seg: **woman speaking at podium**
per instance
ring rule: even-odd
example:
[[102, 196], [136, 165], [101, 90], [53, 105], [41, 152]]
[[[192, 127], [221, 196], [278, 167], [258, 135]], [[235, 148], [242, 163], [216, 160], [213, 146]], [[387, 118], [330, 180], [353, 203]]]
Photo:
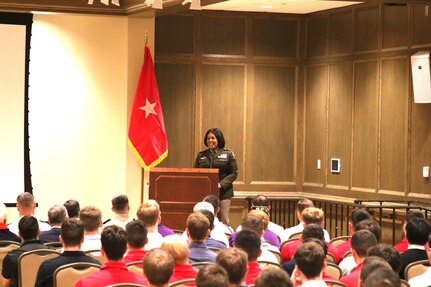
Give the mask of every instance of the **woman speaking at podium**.
[[220, 204], [221, 212], [220, 210], [221, 221], [229, 226], [229, 211], [231, 199], [234, 197], [233, 184], [237, 177], [237, 165], [233, 151], [229, 149], [225, 148], [225, 140], [223, 134], [219, 128], [212, 128], [207, 131], [204, 138], [204, 144], [209, 148], [199, 152], [195, 162], [194, 167], [199, 168], [219, 168], [219, 179], [218, 186], [220, 193]]

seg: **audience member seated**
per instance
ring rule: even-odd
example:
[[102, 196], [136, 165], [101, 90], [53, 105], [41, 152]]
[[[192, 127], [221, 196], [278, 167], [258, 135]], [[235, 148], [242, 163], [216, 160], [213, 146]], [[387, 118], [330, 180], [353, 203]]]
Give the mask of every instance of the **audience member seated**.
[[211, 231], [212, 231], [214, 227], [213, 223], [214, 221], [214, 216], [212, 212], [208, 210], [201, 210], [197, 212], [199, 212], [206, 216], [210, 223], [210, 232], [209, 236], [205, 239], [205, 245], [206, 243], [207, 247], [211, 247], [221, 249], [226, 249], [227, 247], [223, 242], [216, 240], [211, 236]]
[[249, 285], [253, 284], [258, 277], [262, 271], [258, 263], [258, 259], [261, 253], [261, 239], [258, 233], [246, 229], [242, 229], [237, 235], [235, 239], [235, 247], [236, 247], [242, 250], [247, 254], [248, 266], [246, 276], [246, 284]]
[[229, 287], [229, 284], [228, 275], [225, 269], [218, 265], [214, 264], [212, 265], [208, 265], [203, 268], [199, 270], [198, 274], [196, 278], [196, 287]]
[[359, 278], [358, 287], [361, 287], [369, 275], [370, 274], [375, 270], [381, 268], [392, 269], [390, 265], [389, 265], [387, 261], [380, 257], [374, 256], [367, 256], [364, 261], [363, 264], [362, 270], [361, 270]]
[[[17, 197], [17, 202], [16, 206], [19, 213], [20, 218], [21, 218], [26, 215], [29, 216], [34, 216], [36, 205], [36, 203], [32, 194], [28, 192], [22, 192], [24, 193], [20, 193]], [[18, 226], [19, 220], [13, 222], [8, 225], [9, 230], [19, 236], [18, 231]], [[43, 231], [50, 230], [51, 227], [48, 223], [38, 220], [38, 223], [40, 231]]]
[[[214, 221], [215, 229], [214, 233], [221, 234], [229, 235], [233, 233], [233, 231], [231, 227], [221, 222], [218, 217], [219, 217], [220, 213], [220, 201], [218, 197], [212, 194], [207, 196], [203, 199], [203, 202], [208, 202], [213, 205], [214, 211], [214, 215], [215, 219]], [[215, 234], [210, 235], [218, 240], [220, 240], [217, 235], [216, 237]], [[227, 244], [227, 242], [224, 243]]]
[[235, 247], [223, 250], [218, 254], [215, 262], [226, 270], [228, 274], [229, 286], [232, 287], [247, 287], [246, 282], [245, 276], [246, 276], [248, 262], [247, 258], [247, 254], [242, 250]]
[[400, 255], [402, 263], [400, 272], [399, 273], [401, 279], [404, 279], [404, 271], [407, 266], [411, 263], [422, 260], [427, 260], [428, 258], [427, 253], [424, 246], [428, 241], [429, 235], [431, 230], [431, 226], [429, 222], [425, 219], [415, 218], [406, 223], [406, 233], [408, 244], [408, 249]]
[[48, 221], [51, 227], [51, 229], [46, 231], [42, 231], [40, 234], [39, 239], [43, 244], [51, 242], [58, 242], [60, 241], [59, 237], [62, 224], [67, 220], [68, 220], [67, 209], [62, 205], [53, 205], [48, 211]]
[[20, 247], [14, 250], [8, 252], [4, 258], [2, 264], [2, 271], [3, 287], [18, 287], [18, 260], [19, 256], [28, 251], [39, 249], [46, 249], [46, 246], [44, 245], [37, 239], [39, 234], [38, 220], [34, 217], [30, 215], [25, 215], [19, 220], [18, 227], [19, 231], [19, 235], [22, 239], [23, 243]]
[[139, 220], [145, 223], [147, 230], [147, 243], [145, 246], [146, 251], [156, 248], [160, 247], [163, 239], [163, 237], [158, 231], [158, 224], [160, 221], [160, 213], [159, 206], [154, 200], [150, 200], [144, 203], [139, 207], [137, 212], [137, 216]]
[[[410, 209], [406, 214], [406, 216], [403, 224], [402, 229], [404, 236], [402, 240], [395, 245], [393, 247], [401, 253], [405, 252], [408, 248], [408, 243], [406, 235], [406, 223], [415, 218], [419, 218], [423, 219], [425, 218], [423, 213], [419, 210], [415, 209]], [[426, 248], [427, 250], [428, 246], [426, 243]]]
[[175, 234], [164, 237], [161, 248], [165, 250], [170, 254], [174, 261], [174, 271], [168, 283], [170, 283], [186, 279], [195, 279], [197, 275], [198, 270], [188, 263], [189, 251], [187, 241], [180, 236]]
[[262, 271], [262, 272], [256, 280], [254, 286], [257, 287], [292, 287], [294, 286], [290, 278], [287, 274], [287, 273], [280, 269], [276, 268], [269, 268]]
[[400, 272], [402, 262], [401, 261], [400, 253], [392, 246], [388, 244], [386, 244], [380, 243], [382, 244], [378, 244], [375, 246], [370, 248], [367, 252], [367, 257], [372, 256], [380, 257], [386, 261], [397, 274]]
[[80, 206], [79, 202], [73, 199], [69, 199], [63, 204], [67, 210], [68, 215], [69, 219], [75, 218], [78, 219], [79, 217]]
[[[410, 279], [410, 277], [408, 282], [410, 286], [411, 287], [428, 287], [431, 283], [431, 267], [429, 268], [428, 268], [426, 272], [422, 274], [417, 276]], [[427, 253], [428, 260], [430, 263], [431, 265], [431, 250], [428, 250]], [[428, 243], [429, 244], [431, 244], [431, 238], [430, 236]]]
[[388, 287], [401, 286], [400, 278], [397, 275], [393, 270], [386, 268], [377, 268], [379, 269], [375, 269], [372, 273], [368, 275], [362, 286], [365, 287]]
[[81, 245], [84, 238], [84, 228], [82, 223], [77, 219], [70, 219], [62, 224], [60, 231], [59, 239], [63, 246], [64, 251], [57, 257], [44, 261], [39, 268], [36, 280], [35, 287], [53, 287], [53, 274], [57, 268], [70, 263], [81, 262], [86, 262], [98, 264], [100, 265], [100, 262], [93, 258], [85, 255], [81, 250]]
[[336, 247], [341, 258], [342, 257], [343, 257], [346, 252], [351, 251], [351, 237], [354, 232], [355, 226], [357, 223], [363, 220], [372, 219], [370, 214], [364, 209], [361, 209], [357, 208], [352, 210], [349, 221], [348, 227], [350, 235], [350, 238], [345, 241], [337, 246]]
[[81, 246], [82, 251], [97, 250], [101, 249], [101, 240], [100, 229], [102, 225], [102, 212], [97, 207], [91, 206], [86, 206], [80, 210], [79, 215], [79, 220], [83, 223], [84, 229], [84, 240]]
[[202, 262], [215, 262], [216, 257], [216, 253], [208, 249], [207, 245], [205, 244], [205, 240], [210, 233], [209, 226], [210, 228], [210, 223], [208, 219], [202, 213], [198, 212], [194, 212], [189, 215], [186, 223], [187, 233], [189, 244], [189, 251], [190, 249], [189, 258], [189, 263]]
[[230, 232], [226, 228], [230, 226], [228, 226], [218, 220], [217, 215], [220, 211], [219, 200], [216, 196], [212, 197], [206, 197], [208, 201], [199, 202], [193, 207], [193, 212], [201, 211], [202, 210], [206, 210], [212, 213], [214, 220], [212, 225], [210, 237], [218, 241], [222, 242], [225, 246], [225, 248], [229, 246], [229, 242], [225, 232]]
[[127, 238], [126, 231], [122, 228], [115, 225], [105, 227], [101, 234], [101, 253], [108, 261], [102, 266], [100, 270], [88, 276], [81, 279], [76, 283], [75, 287], [85, 287], [89, 286], [94, 287], [101, 287], [121, 283], [132, 283], [146, 285], [146, 280], [142, 277], [134, 273], [127, 270], [127, 266], [122, 260], [127, 247]]
[[146, 242], [147, 244], [147, 230], [144, 222], [137, 220], [133, 220], [126, 224], [125, 228], [127, 235], [127, 251], [123, 259], [123, 263], [129, 263], [143, 260], [146, 254], [145, 247]]
[[159, 217], [157, 227], [157, 231], [164, 237], [166, 236], [175, 234], [175, 232], [171, 229], [166, 226], [161, 224], [162, 218], [161, 214], [162, 214], [159, 203], [155, 200], [152, 199], [148, 200], [148, 203], [156, 206], [159, 211]]
[[324, 251], [322, 247], [318, 243], [314, 242], [305, 242], [299, 246], [296, 252], [294, 257], [296, 264], [296, 266], [293, 272], [292, 279], [295, 286], [307, 286], [326, 287], [327, 285], [323, 280], [322, 273], [326, 266], [325, 259], [326, 259]]
[[[252, 199], [251, 204], [251, 209], [254, 210], [260, 210], [266, 213], [269, 218], [270, 214], [271, 206], [270, 201], [265, 195], [261, 194], [259, 194]], [[278, 241], [279, 241], [284, 231], [283, 227], [270, 221], [269, 220], [268, 226], [268, 230], [274, 233], [278, 237]]]
[[19, 236], [9, 230], [7, 226], [7, 210], [6, 206], [2, 203], [0, 203], [0, 240], [3, 240], [14, 241], [21, 244], [21, 240]]
[[129, 213], [130, 209], [128, 197], [125, 195], [117, 195], [119, 196], [114, 196], [111, 201], [112, 205], [111, 209], [114, 213], [114, 217], [104, 222], [102, 229], [106, 227], [106, 226], [115, 225], [119, 226], [125, 229], [126, 224], [133, 220], [133, 218], [129, 217]]
[[160, 248], [154, 248], [148, 252], [144, 259], [144, 274], [148, 281], [148, 287], [168, 287], [170, 278], [174, 271], [174, 261], [168, 252]]
[[359, 275], [363, 265], [363, 262], [366, 257], [368, 249], [376, 245], [377, 244], [377, 240], [375, 236], [371, 231], [367, 230], [359, 230], [354, 233], [351, 240], [352, 244], [352, 255], [354, 259], [357, 266], [354, 270], [347, 275], [341, 278], [340, 281], [349, 287], [355, 287], [358, 285]]

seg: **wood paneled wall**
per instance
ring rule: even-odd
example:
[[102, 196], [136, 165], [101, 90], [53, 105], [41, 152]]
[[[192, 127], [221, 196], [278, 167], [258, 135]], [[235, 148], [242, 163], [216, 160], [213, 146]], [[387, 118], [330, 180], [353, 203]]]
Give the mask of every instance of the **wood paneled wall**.
[[[307, 15], [293, 15], [205, 12], [157, 17], [156, 22], [156, 69], [169, 143], [169, 156], [161, 166], [191, 167], [197, 152], [204, 148], [203, 136], [208, 128], [219, 127], [223, 130], [228, 146], [235, 152], [239, 166], [239, 176], [234, 188], [241, 193], [269, 191], [284, 195], [296, 191], [353, 198], [430, 199], [430, 181], [422, 178], [422, 166], [431, 165], [431, 105], [413, 103], [410, 67], [410, 56], [420, 49], [431, 50], [431, 16], [425, 16], [425, 5], [413, 4], [402, 6], [365, 4]], [[330, 158], [340, 158], [341, 173], [330, 173]], [[321, 160], [321, 168], [317, 168], [317, 160]]]

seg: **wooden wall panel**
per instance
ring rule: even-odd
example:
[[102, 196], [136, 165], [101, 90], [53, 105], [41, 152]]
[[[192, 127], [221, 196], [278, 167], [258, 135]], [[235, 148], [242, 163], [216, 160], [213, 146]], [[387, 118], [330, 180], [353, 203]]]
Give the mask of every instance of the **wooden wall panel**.
[[295, 135], [295, 115], [296, 67], [290, 67], [255, 66], [254, 71], [252, 109], [252, 131], [250, 144], [251, 148], [249, 155], [249, 159], [251, 170], [251, 181], [270, 182], [294, 182], [295, 166], [294, 167]]
[[[328, 82], [327, 65], [320, 65], [318, 66], [310, 66], [306, 67], [305, 76], [305, 82], [306, 86], [305, 91], [305, 152], [304, 156], [305, 160], [304, 171], [304, 182], [311, 183], [324, 184], [325, 176], [325, 171], [327, 164], [325, 158], [326, 126], [327, 126], [326, 119], [327, 114], [326, 113]], [[321, 169], [317, 170], [317, 160], [321, 160]]]
[[366, 7], [368, 8], [358, 9], [356, 12], [355, 49], [357, 52], [372, 51], [379, 49], [379, 35], [380, 27], [379, 6]]
[[[155, 31], [156, 36], [155, 39], [155, 50], [159, 53], [181, 53], [192, 54], [194, 50], [193, 48], [195, 39], [193, 31], [194, 23], [194, 17], [190, 16], [162, 16], [156, 18]], [[143, 34], [144, 37], [144, 31]]]
[[330, 55], [345, 54], [351, 54], [353, 45], [352, 43], [353, 39], [353, 14], [350, 10], [341, 12], [330, 14]]
[[428, 11], [427, 15], [427, 9], [430, 9], [428, 4], [414, 4], [413, 7], [413, 18], [412, 16], [413, 21], [412, 36], [411, 35], [412, 41], [412, 46], [416, 46], [428, 44], [429, 46], [431, 43], [431, 33], [429, 32], [431, 29], [431, 11]]
[[168, 141], [168, 157], [162, 162], [160, 166], [169, 167], [192, 167], [194, 163], [193, 145], [194, 125], [193, 121], [194, 109], [194, 96], [193, 85], [189, 84], [194, 82], [194, 66], [189, 64], [179, 64], [157, 63], [155, 67], [158, 83], [161, 102], [163, 110], [165, 125]]
[[328, 17], [324, 17], [320, 16], [321, 17], [313, 17], [306, 20], [307, 24], [306, 29], [306, 53], [307, 57], [321, 57], [327, 55], [328, 31]]
[[216, 65], [204, 64], [202, 67], [202, 92], [201, 117], [202, 133], [205, 133], [209, 128], [219, 127], [222, 131], [226, 140], [226, 147], [232, 149], [236, 155], [239, 171], [238, 181], [244, 180], [244, 143], [244, 125], [245, 85], [245, 67], [242, 65]]
[[253, 30], [254, 54], [255, 56], [278, 57], [287, 57], [296, 58], [298, 54], [298, 20], [294, 19], [266, 18], [261, 18], [255, 17], [253, 23]]
[[203, 49], [203, 54], [239, 55], [245, 55], [245, 50], [246, 36], [245, 38], [246, 24], [245, 17], [226, 17], [204, 16], [202, 17], [201, 34]]
[[408, 44], [407, 32], [408, 28], [408, 6], [388, 6], [384, 5], [383, 8], [383, 48], [385, 49], [389, 48], [406, 47]]
[[381, 101], [381, 124], [380, 128], [381, 132], [380, 141], [380, 189], [392, 191], [404, 192], [406, 186], [407, 158], [407, 145], [408, 105], [408, 81], [409, 77], [408, 70], [408, 58], [399, 58], [397, 59], [386, 59], [382, 60]]
[[352, 182], [353, 187], [364, 189], [377, 189], [377, 148], [378, 140], [377, 136], [378, 118], [378, 62], [373, 60], [364, 62], [356, 62], [354, 65], [355, 76], [354, 89], [354, 117], [353, 140], [353, 159]]
[[329, 105], [328, 128], [328, 157], [326, 160], [329, 165], [329, 158], [340, 158], [341, 162], [341, 173], [332, 173], [328, 169], [327, 184], [340, 187], [347, 189], [350, 185], [351, 163], [352, 117], [352, 85], [353, 81], [352, 70], [352, 62], [342, 62], [329, 66]]

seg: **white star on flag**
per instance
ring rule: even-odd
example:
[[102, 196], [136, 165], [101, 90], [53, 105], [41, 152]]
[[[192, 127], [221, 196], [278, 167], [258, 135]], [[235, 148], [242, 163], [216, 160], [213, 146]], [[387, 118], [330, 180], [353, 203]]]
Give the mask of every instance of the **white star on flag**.
[[148, 100], [147, 98], [146, 100], [146, 105], [139, 108], [140, 109], [145, 111], [145, 118], [146, 118], [150, 115], [148, 114], [153, 114], [157, 116], [157, 114], [154, 110], [154, 106], [158, 103], [156, 102], [155, 101], [152, 105]]

